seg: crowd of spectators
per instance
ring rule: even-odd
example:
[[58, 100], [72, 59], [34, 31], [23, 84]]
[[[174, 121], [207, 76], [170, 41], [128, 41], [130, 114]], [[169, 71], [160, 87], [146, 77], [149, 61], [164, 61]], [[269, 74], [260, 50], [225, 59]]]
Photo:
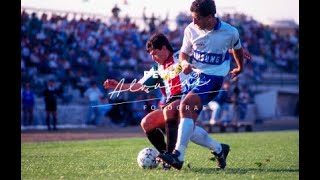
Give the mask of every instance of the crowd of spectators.
[[[152, 59], [145, 50], [145, 42], [153, 32], [158, 31], [165, 33], [176, 50], [181, 47], [184, 28], [192, 21], [190, 14], [180, 13], [176, 18], [177, 27], [171, 31], [168, 27], [168, 19], [156, 21], [154, 13], [150, 19], [144, 15], [143, 19], [150, 25], [145, 29], [139, 31], [139, 25], [128, 16], [123, 17], [119, 16], [120, 8], [113, 16], [109, 16], [107, 20], [91, 17], [85, 17], [76, 18], [76, 15], [67, 13], [64, 15], [42, 13], [21, 11], [21, 83], [29, 82], [37, 96], [41, 96], [41, 93], [46, 84], [46, 80], [53, 77], [60, 86], [61, 96], [68, 104], [72, 99], [72, 94], [69, 89], [74, 89], [80, 91], [80, 98], [84, 98], [85, 91], [89, 88], [92, 81], [98, 82], [98, 86], [106, 96], [108, 92], [102, 88], [103, 81], [107, 78], [113, 78], [119, 80], [124, 78], [126, 82], [130, 82], [143, 76], [143, 72], [151, 68], [153, 63]], [[269, 27], [264, 25], [245, 15], [241, 14], [226, 14], [220, 18], [238, 28], [244, 48], [257, 58], [258, 60], [246, 61], [246, 68], [244, 73], [246, 77], [257, 81], [261, 81], [261, 73], [265, 71], [268, 67], [266, 62], [271, 62], [283, 67], [283, 71], [297, 73], [299, 61], [299, 39], [298, 34], [285, 36], [280, 36]], [[154, 97], [158, 95], [158, 91], [154, 94], [138, 93], [135, 95], [125, 95], [123, 100], [128, 101], [149, 96]], [[258, 57], [263, 57], [261, 61]]]
[[295, 29], [295, 33], [283, 35], [277, 32], [275, 29], [268, 25], [265, 25], [244, 14], [226, 14], [221, 18], [227, 22], [234, 25], [239, 31], [243, 46], [253, 55], [260, 58], [251, 62], [253, 67], [249, 67], [256, 73], [265, 71], [268, 67], [266, 62], [270, 62], [275, 64], [281, 67], [284, 72], [294, 73], [298, 73], [299, 61], [299, 42], [298, 29]]

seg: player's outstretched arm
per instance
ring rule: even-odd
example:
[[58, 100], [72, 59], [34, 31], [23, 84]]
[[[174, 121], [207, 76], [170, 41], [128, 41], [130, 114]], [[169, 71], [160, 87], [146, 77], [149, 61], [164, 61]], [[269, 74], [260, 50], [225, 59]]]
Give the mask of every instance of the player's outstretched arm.
[[118, 81], [117, 81], [113, 79], [106, 79], [103, 84], [103, 85], [105, 89], [109, 89], [113, 90], [118, 84]]
[[141, 91], [145, 88], [142, 87], [143, 85], [139, 83], [133, 83], [135, 82], [129, 83], [123, 83], [123, 81], [118, 82], [117, 80], [112, 79], [108, 79], [104, 81], [103, 85], [105, 89], [109, 89], [114, 90], [116, 87], [118, 91], [119, 90], [129, 90], [133, 92], [137, 91]]
[[243, 49], [241, 48], [239, 49], [233, 49], [233, 53], [234, 57], [237, 67], [231, 70], [230, 73], [232, 75], [232, 79], [239, 75], [243, 70]]

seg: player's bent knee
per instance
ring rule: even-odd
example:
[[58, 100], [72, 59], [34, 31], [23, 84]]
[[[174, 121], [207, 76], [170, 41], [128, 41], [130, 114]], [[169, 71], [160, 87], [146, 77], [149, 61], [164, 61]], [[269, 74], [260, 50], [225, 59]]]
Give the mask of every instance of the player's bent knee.
[[180, 106], [179, 110], [181, 114], [182, 113], [187, 112], [192, 110], [192, 107], [193, 105], [187, 102], [183, 102]]
[[150, 131], [150, 127], [148, 127], [148, 124], [146, 118], [143, 118], [140, 123], [141, 128], [145, 131], [143, 132], [147, 132]]
[[193, 117], [198, 115], [197, 112], [202, 109], [201, 108], [200, 106], [192, 103], [187, 103], [183, 102], [180, 107], [179, 112], [181, 117], [193, 118]]
[[165, 124], [164, 120], [160, 118], [159, 119], [153, 118], [143, 118], [140, 124], [142, 128], [145, 131], [143, 132], [148, 132], [154, 130], [156, 128], [163, 128]]

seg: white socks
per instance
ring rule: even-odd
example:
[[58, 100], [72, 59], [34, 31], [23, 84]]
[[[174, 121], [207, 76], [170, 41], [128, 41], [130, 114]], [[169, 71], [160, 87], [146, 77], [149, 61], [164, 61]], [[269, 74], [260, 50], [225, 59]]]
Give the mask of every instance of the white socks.
[[203, 128], [196, 126], [192, 135], [190, 139], [190, 140], [196, 144], [197, 144], [201, 146], [206, 147], [213, 151], [217, 153], [220, 153], [222, 149], [221, 144], [209, 136], [208, 134]]
[[187, 147], [191, 136], [192, 136], [194, 127], [194, 123], [193, 119], [189, 118], [181, 118], [180, 121], [178, 129], [177, 140], [175, 148], [177, 150], [180, 152], [180, 156], [177, 158], [181, 161], [183, 161], [185, 155], [185, 151]]

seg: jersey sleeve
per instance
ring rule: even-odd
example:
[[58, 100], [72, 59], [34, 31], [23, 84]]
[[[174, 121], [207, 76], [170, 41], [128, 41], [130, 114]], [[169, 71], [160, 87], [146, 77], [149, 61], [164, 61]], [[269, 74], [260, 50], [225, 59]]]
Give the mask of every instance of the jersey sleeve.
[[139, 83], [146, 86], [147, 90], [154, 90], [158, 83], [159, 85], [159, 82], [162, 87], [163, 83], [164, 82], [162, 82], [159, 74], [157, 70], [157, 65], [154, 65], [149, 71], [145, 72], [144, 71], [144, 76], [137, 82]]
[[190, 25], [186, 27], [184, 31], [183, 42], [181, 47], [180, 52], [186, 53], [187, 55], [192, 56], [192, 49], [191, 36], [191, 32], [189, 27]]
[[235, 28], [234, 28], [232, 41], [231, 44], [232, 42], [231, 46], [232, 44], [232, 49], [240, 49], [242, 47], [241, 42], [239, 37], [239, 33], [237, 29]]

